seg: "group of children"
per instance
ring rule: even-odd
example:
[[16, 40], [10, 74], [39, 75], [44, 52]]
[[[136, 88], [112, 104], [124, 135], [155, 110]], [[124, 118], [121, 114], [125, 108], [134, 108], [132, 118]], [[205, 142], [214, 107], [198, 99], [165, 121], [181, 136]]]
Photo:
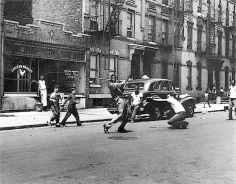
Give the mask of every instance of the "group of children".
[[[60, 105], [60, 100], [62, 100], [59, 90], [59, 85], [55, 85], [54, 90], [54, 91], [50, 96], [50, 103], [51, 110], [53, 114], [47, 122], [48, 125], [51, 126], [53, 121], [56, 121], [56, 127], [62, 127], [66, 125], [66, 120], [72, 115], [74, 116], [76, 120], [77, 126], [82, 126], [81, 122], [80, 121], [79, 115], [76, 108], [76, 104], [78, 104], [76, 101], [76, 95], [75, 97], [76, 92], [75, 88], [71, 88], [71, 93], [65, 101]], [[69, 102], [67, 112], [64, 118], [61, 122], [60, 124], [59, 120], [60, 122], [60, 107], [63, 107], [67, 102], [68, 100]]]

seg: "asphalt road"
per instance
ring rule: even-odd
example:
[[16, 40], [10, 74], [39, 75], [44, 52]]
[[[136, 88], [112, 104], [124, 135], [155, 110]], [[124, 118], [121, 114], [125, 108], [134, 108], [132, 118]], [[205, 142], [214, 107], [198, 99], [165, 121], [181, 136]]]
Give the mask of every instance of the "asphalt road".
[[0, 131], [0, 137], [1, 144], [0, 157], [1, 161], [0, 170], [0, 183], [4, 184], [35, 183], [40, 183], [44, 184], [51, 183], [82, 183], [97, 183], [101, 184], [112, 183], [123, 183], [134, 184], [138, 183], [189, 184], [193, 183], [212, 184], [236, 184], [236, 120], [226, 122], [227, 112], [217, 112], [205, 114], [197, 114], [194, 118], [188, 119], [189, 125], [188, 129], [183, 130], [169, 129], [166, 121], [129, 123], [126, 128], [132, 132], [120, 134], [116, 132], [118, 125], [112, 128], [110, 134], [103, 134], [102, 123], [87, 124], [83, 127], [72, 126], [63, 128], [42, 128], [7, 131]]

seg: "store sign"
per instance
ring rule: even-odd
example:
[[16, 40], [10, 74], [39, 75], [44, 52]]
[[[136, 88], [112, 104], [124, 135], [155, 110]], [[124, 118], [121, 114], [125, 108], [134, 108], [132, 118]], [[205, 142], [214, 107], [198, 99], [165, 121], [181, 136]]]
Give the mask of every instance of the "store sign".
[[29, 57], [34, 57], [46, 59], [50, 59], [61, 60], [79, 62], [85, 62], [85, 53], [84, 51], [80, 51], [70, 48], [60, 48], [53, 46], [38, 44], [22, 42], [15, 41], [6, 39], [5, 42], [5, 47], [4, 53], [6, 54], [15, 55], [19, 55]]
[[24, 75], [26, 72], [27, 71], [30, 73], [34, 72], [27, 66], [25, 65], [18, 65], [14, 67], [10, 70], [13, 72], [16, 70], [18, 70], [21, 76], [25, 76]]

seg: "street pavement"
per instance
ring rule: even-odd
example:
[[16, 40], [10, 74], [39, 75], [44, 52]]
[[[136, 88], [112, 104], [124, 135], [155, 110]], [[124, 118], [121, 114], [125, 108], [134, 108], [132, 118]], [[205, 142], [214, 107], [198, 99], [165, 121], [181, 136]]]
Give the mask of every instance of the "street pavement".
[[228, 112], [213, 112], [215, 113], [196, 114], [195, 117], [187, 119], [189, 123], [188, 129], [169, 129], [166, 120], [156, 121], [146, 121], [135, 123], [128, 123], [126, 127], [130, 132], [121, 134], [116, 132], [118, 124], [112, 127], [109, 134], [104, 134], [102, 126], [103, 122], [89, 123], [83, 127], [78, 127], [72, 124], [64, 128], [50, 128], [46, 127], [0, 132], [1, 149], [0, 154], [1, 161], [0, 170], [0, 183], [7, 184], [46, 184], [50, 183], [63, 184], [120, 184], [151, 184], [155, 183], [168, 184], [236, 184], [236, 162], [235, 158], [236, 154], [236, 120], [226, 120]]
[[[50, 116], [52, 115], [50, 111], [45, 112], [41, 112], [29, 111], [27, 112], [16, 112], [0, 113], [0, 130], [7, 130], [23, 128], [42, 127], [47, 125], [46, 121], [49, 120]], [[82, 109], [78, 110], [80, 117], [81, 121], [84, 123], [90, 122], [105, 121], [112, 119], [113, 115], [108, 112], [106, 108], [95, 108], [91, 109]], [[210, 109], [207, 105], [206, 107], [208, 108], [203, 108], [203, 104], [197, 104], [196, 107], [195, 112], [198, 113], [205, 113], [209, 112], [222, 111], [224, 110], [224, 106], [227, 106], [227, 104], [212, 104]], [[75, 120], [73, 116], [72, 116], [68, 119], [68, 123], [75, 123]], [[61, 112], [61, 119], [64, 117], [66, 112]]]

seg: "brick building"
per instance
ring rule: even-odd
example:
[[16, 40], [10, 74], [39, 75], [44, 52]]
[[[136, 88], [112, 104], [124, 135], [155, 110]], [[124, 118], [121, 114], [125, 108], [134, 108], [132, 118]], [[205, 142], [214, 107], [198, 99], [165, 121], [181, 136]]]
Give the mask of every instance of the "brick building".
[[60, 84], [60, 93], [64, 93], [66, 99], [71, 87], [76, 87], [77, 93], [77, 97], [80, 101], [80, 108], [84, 108], [86, 101], [88, 81], [86, 78], [86, 59], [89, 54], [86, 50], [89, 46], [89, 36], [82, 33], [82, 23], [83, 1], [71, 1], [63, 0], [59, 1], [39, 0], [22, 0], [20, 1], [7, 0], [1, 1], [3, 6], [3, 16], [1, 20], [1, 35], [3, 50], [1, 54], [1, 63], [0, 67], [1, 71], [0, 84], [1, 105], [0, 110], [10, 110], [33, 109], [39, 99], [38, 86], [39, 75], [44, 75], [49, 95], [53, 91], [54, 84]]
[[183, 93], [188, 93], [196, 97], [202, 96], [207, 88], [215, 86], [218, 88], [223, 87], [227, 90], [231, 79], [235, 79], [235, 69], [236, 65], [235, 56], [235, 23], [236, 19], [235, 12], [235, 2], [228, 0], [175, 0], [171, 1], [165, 0], [142, 0], [138, 1], [132, 0], [90, 0], [85, 2], [84, 25], [84, 32], [91, 35], [91, 46], [90, 71], [90, 82], [88, 106], [107, 104], [106, 98], [110, 98], [107, 86], [107, 80], [111, 73], [115, 73], [119, 79], [127, 79], [131, 73], [135, 78], [140, 78], [144, 73], [148, 75], [152, 78], [167, 78], [173, 80], [176, 86], [180, 88]]

